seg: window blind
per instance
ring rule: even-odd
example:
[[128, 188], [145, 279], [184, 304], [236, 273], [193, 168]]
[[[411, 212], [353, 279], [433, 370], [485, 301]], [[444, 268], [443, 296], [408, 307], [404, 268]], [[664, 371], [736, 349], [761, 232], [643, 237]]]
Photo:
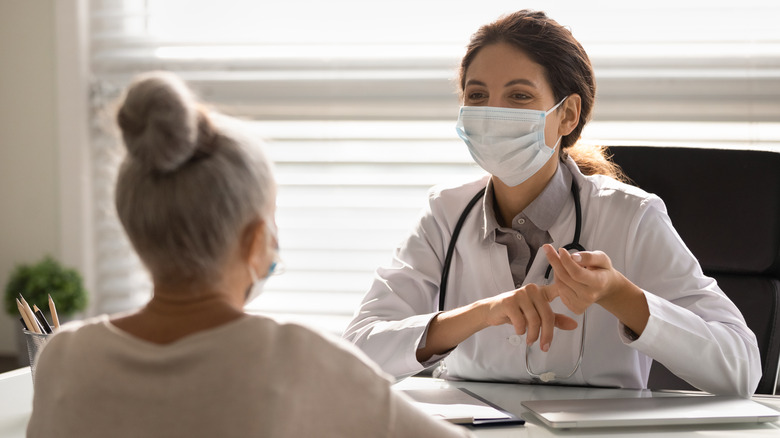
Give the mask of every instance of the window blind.
[[[275, 161], [279, 186], [277, 220], [287, 273], [269, 280], [266, 293], [249, 306], [254, 310], [300, 321], [340, 333], [371, 281], [374, 268], [389, 261], [393, 250], [414, 224], [431, 185], [481, 175], [453, 130], [458, 107], [454, 76], [469, 36], [477, 27], [519, 7], [515, 1], [482, 2], [477, 7], [465, 2], [401, 0], [388, 4], [342, 0], [281, 2], [149, 0], [91, 0], [90, 10], [93, 137], [96, 219], [98, 311], [111, 312], [140, 305], [149, 297], [150, 282], [126, 241], [113, 212], [113, 182], [121, 150], [105, 116], [114, 99], [135, 73], [155, 69], [171, 70], [183, 76], [202, 98], [226, 113], [249, 120], [253, 130], [266, 139], [269, 156]], [[679, 144], [778, 149], [780, 140], [780, 33], [773, 19], [780, 16], [780, 3], [748, 0], [736, 4], [715, 1], [661, 2], [639, 5], [614, 0], [599, 3], [598, 8], [571, 1], [526, 2], [522, 6], [541, 9], [573, 31], [593, 60], [599, 88], [593, 122], [585, 129], [585, 140], [607, 144]]]

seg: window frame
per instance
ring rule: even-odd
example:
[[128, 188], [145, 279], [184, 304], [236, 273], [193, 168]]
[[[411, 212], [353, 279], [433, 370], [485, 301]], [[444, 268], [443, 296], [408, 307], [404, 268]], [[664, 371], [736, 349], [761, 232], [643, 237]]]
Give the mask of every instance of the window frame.
[[[91, 311], [98, 314], [109, 310], [99, 295], [95, 228], [99, 226], [93, 198], [102, 187], [97, 187], [93, 167], [95, 115], [88, 104], [73, 106], [69, 103], [90, 97], [91, 106], [107, 88], [110, 99], [138, 72], [155, 69], [171, 70], [179, 74], [206, 100], [230, 115], [266, 120], [319, 121], [328, 113], [328, 120], [347, 121], [455, 121], [458, 102], [454, 81], [462, 47], [449, 44], [430, 44], [409, 55], [404, 45], [390, 44], [378, 49], [388, 56], [363, 59], [346, 50], [335, 50], [327, 56], [287, 56], [283, 51], [291, 46], [235, 47], [237, 59], [226, 59], [216, 55], [205, 61], [182, 55], [199, 47], [169, 41], [162, 52], [147, 41], [133, 41], [108, 55], [93, 59], [82, 24], [88, 22], [88, 0], [65, 0], [57, 2], [58, 16], [58, 82], [60, 124], [62, 243], [64, 261], [79, 268], [86, 278], [89, 290], [97, 294]], [[714, 44], [690, 42], [700, 56], [682, 56], [681, 46], [668, 43], [649, 44], [645, 49], [663, 56], [641, 55], [626, 44], [607, 44], [587, 48], [596, 70], [598, 94], [593, 120], [583, 133], [605, 144], [704, 145], [780, 150], [780, 108], [773, 99], [780, 94], [780, 42], [768, 47], [738, 45], [718, 46], [731, 54], [727, 57], [720, 56]], [[312, 111], [311, 95], [319, 91], [319, 105]], [[233, 47], [228, 43], [211, 47], [221, 49]], [[281, 79], [296, 71], [293, 81]], [[313, 54], [312, 46], [297, 47]], [[743, 50], [751, 49], [747, 63]], [[387, 248], [388, 260], [393, 249]], [[633, 140], [624, 139], [633, 133]]]

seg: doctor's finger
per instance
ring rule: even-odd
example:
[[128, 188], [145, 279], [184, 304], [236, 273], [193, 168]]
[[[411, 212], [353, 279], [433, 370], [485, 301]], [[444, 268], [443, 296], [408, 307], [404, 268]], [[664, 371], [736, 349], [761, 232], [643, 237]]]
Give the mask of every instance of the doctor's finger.
[[[562, 282], [563, 284], [576, 291], [580, 284], [572, 279], [568, 271], [561, 261], [561, 256], [550, 244], [542, 246], [547, 256], [549, 262], [554, 272], [554, 278], [555, 282]], [[577, 269], [584, 269], [578, 266], [577, 266]], [[566, 249], [561, 251], [565, 253]]]
[[[499, 301], [494, 302], [491, 308], [490, 313], [497, 316], [489, 316], [490, 324], [495, 325], [507, 323], [511, 324], [515, 329], [516, 334], [523, 335], [526, 331], [526, 320], [519, 306], [517, 305], [515, 296], [511, 294], [507, 294]], [[498, 316], [499, 320], [493, 319]]]
[[[531, 297], [536, 311], [540, 318], [540, 330], [539, 335], [540, 347], [542, 351], [548, 351], [553, 335], [556, 319], [555, 315], [544, 293], [540, 289], [539, 293], [532, 294]], [[527, 336], [527, 341], [530, 345], [534, 340]]]
[[538, 286], [544, 298], [548, 303], [553, 301], [557, 297], [561, 296], [562, 293], [566, 293], [566, 289], [569, 289], [565, 286], [561, 287], [555, 283], [550, 283], [552, 284]]
[[597, 262], [603, 264], [598, 267], [581, 267], [576, 261], [573, 256], [567, 253], [561, 254], [561, 262], [574, 283], [570, 283], [571, 286], [576, 283], [581, 285], [578, 290], [578, 292], [586, 293], [590, 296], [587, 300], [594, 301], [598, 298], [592, 294], [597, 294], [605, 288], [608, 277], [603, 274], [613, 269], [606, 254], [600, 252], [596, 253], [587, 254], [588, 258], [598, 258]]
[[542, 319], [537, 310], [533, 297], [540, 295], [539, 291], [536, 289], [535, 285], [531, 284], [516, 292], [516, 296], [517, 304], [524, 317], [526, 326], [526, 340], [529, 345], [537, 340], [542, 323]]
[[591, 303], [586, 300], [584, 302], [577, 292], [572, 289], [561, 281], [557, 281], [545, 287], [553, 290], [556, 292], [548, 292], [548, 294], [554, 293], [568, 309], [576, 314], [582, 314], [584, 311]]
[[578, 325], [577, 321], [570, 317], [565, 315], [554, 313], [555, 319], [555, 327], [562, 330], [567, 330], [567, 331], [576, 329]]
[[528, 328], [527, 320], [524, 313], [518, 308], [513, 311], [508, 313], [507, 317], [515, 329], [516, 334], [521, 335], [527, 335], [529, 331]]
[[560, 263], [567, 276], [571, 280], [566, 283], [575, 288], [577, 284], [586, 286], [590, 285], [593, 280], [590, 270], [579, 263], [576, 260], [574, 256], [578, 256], [576, 258], [582, 260], [582, 256], [578, 253], [573, 255], [561, 248], [558, 252]]
[[513, 326], [517, 335], [522, 335], [526, 332], [526, 328], [524, 319], [521, 312], [513, 312], [511, 313], [507, 313], [506, 318], [506, 322]]
[[607, 254], [601, 251], [583, 251], [572, 255], [572, 260], [580, 266], [585, 268], [608, 269], [612, 268], [611, 260]]

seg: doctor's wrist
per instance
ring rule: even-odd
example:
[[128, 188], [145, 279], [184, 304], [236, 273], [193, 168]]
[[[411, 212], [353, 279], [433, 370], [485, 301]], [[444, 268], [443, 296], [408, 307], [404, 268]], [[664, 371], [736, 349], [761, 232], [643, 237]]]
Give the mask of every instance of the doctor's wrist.
[[638, 338], [644, 330], [650, 315], [648, 303], [643, 290], [634, 284], [619, 272], [616, 271], [618, 281], [609, 293], [596, 303], [617, 317], [619, 321], [634, 333]]

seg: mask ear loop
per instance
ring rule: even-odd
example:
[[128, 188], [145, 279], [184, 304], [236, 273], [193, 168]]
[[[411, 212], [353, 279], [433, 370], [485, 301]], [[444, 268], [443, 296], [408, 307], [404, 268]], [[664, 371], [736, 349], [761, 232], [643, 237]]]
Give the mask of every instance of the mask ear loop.
[[250, 263], [247, 267], [251, 280], [250, 284], [245, 291], [245, 295], [244, 299], [245, 303], [246, 303], [250, 296], [254, 287], [260, 280], [255, 270]]
[[268, 233], [268, 237], [274, 241], [273, 248], [274, 254], [266, 276], [266, 278], [271, 276], [280, 274], [285, 271], [285, 265], [279, 255], [278, 233], [277, 229], [274, 224], [270, 221], [266, 221]]
[[253, 268], [250, 263], [247, 267], [252, 281], [252, 285], [253, 285], [259, 281], [259, 278], [254, 268]]
[[557, 109], [568, 97], [569, 96], [565, 96], [565, 97], [549, 110], [545, 112], [545, 117]]
[[[549, 110], [545, 113], [545, 118], [551, 113], [557, 109], [568, 97], [569, 96], [565, 96], [565, 97]], [[559, 136], [553, 148], [552, 147], [553, 151], [556, 150], [562, 139], [562, 136]]]

